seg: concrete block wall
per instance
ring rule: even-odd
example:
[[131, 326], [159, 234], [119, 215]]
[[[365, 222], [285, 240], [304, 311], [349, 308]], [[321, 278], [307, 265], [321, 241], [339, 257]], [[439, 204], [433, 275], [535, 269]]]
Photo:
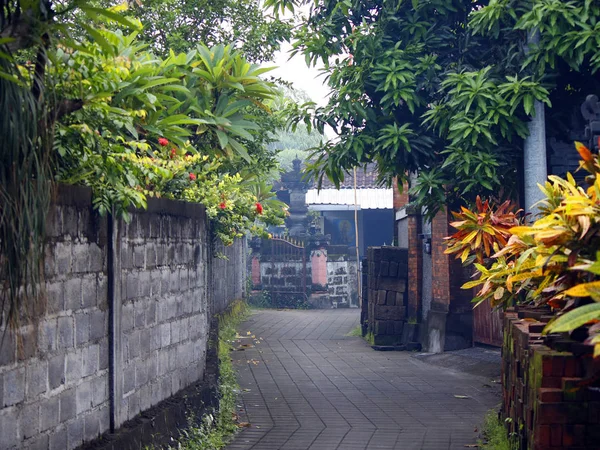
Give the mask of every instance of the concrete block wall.
[[122, 370], [117, 371], [121, 397], [117, 414], [117, 426], [203, 377], [205, 362], [209, 316], [208, 289], [208, 231], [204, 212], [200, 206], [190, 208], [179, 202], [169, 202], [170, 210], [164, 210], [165, 201], [149, 201], [148, 211], [135, 211], [129, 224], [120, 222], [118, 232], [121, 260], [121, 334]]
[[86, 188], [61, 189], [47, 219], [47, 235], [45, 265], [46, 295], [28, 320], [23, 318], [21, 327], [15, 334], [0, 327], [0, 341], [4, 337], [0, 354], [0, 449], [20, 448], [29, 449], [45, 448], [56, 449], [76, 448], [86, 440], [93, 439], [109, 426], [107, 305], [107, 219], [98, 217], [91, 207], [91, 193]]
[[0, 390], [0, 449], [73, 449], [109, 430], [115, 430], [127, 420], [203, 378], [211, 315], [225, 308], [230, 301], [243, 295], [245, 275], [245, 243], [241, 241], [223, 250], [228, 259], [215, 259], [209, 237], [210, 229], [203, 206], [159, 199], [149, 199], [147, 211], [131, 211], [131, 223], [99, 217], [93, 210], [90, 189], [61, 185], [48, 215], [45, 266], [45, 299], [16, 332], [0, 330]]
[[327, 272], [327, 283], [328, 295], [331, 306], [336, 308], [353, 307], [358, 307], [358, 286], [357, 281], [358, 273], [356, 260], [346, 255], [332, 256], [328, 257], [326, 266]]
[[211, 277], [210, 284], [211, 288], [209, 292], [211, 308], [211, 313], [218, 314], [226, 309], [232, 299], [242, 298], [246, 296], [248, 253], [246, 239], [241, 239], [236, 241], [234, 245], [226, 246], [220, 243], [215, 243], [211, 249], [213, 249], [211, 260]]

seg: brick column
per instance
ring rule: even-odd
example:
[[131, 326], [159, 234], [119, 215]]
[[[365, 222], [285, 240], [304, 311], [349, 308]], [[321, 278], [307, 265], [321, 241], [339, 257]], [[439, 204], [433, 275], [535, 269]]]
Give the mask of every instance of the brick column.
[[393, 206], [394, 210], [398, 210], [409, 203], [409, 197], [408, 193], [409, 187], [407, 181], [403, 185], [403, 189], [402, 193], [399, 192], [397, 178], [395, 177], [392, 182], [393, 194]]
[[455, 350], [472, 346], [473, 315], [471, 300], [473, 291], [461, 289], [462, 284], [466, 281], [468, 269], [463, 268], [459, 260], [450, 255], [444, 253], [446, 247], [444, 238], [451, 234], [452, 230], [449, 224], [450, 218], [448, 211], [444, 208], [432, 219], [432, 303], [428, 318], [429, 352], [437, 352]]
[[452, 256], [444, 253], [446, 246], [443, 238], [450, 234], [449, 223], [450, 218], [446, 208], [442, 208], [432, 220], [432, 254], [432, 271], [433, 275], [432, 280], [432, 309], [439, 311], [448, 312], [452, 294], [451, 290]]
[[423, 258], [421, 233], [421, 218], [420, 211], [416, 208], [412, 206], [408, 206], [406, 210], [408, 217], [408, 300], [407, 317], [410, 319], [416, 319], [419, 323], [421, 320], [422, 294]]
[[327, 250], [322, 247], [311, 251], [311, 256], [312, 282], [313, 286], [318, 287], [326, 288], [327, 284]]
[[252, 257], [252, 264], [251, 268], [252, 268], [251, 274], [252, 278], [252, 282], [253, 288], [258, 288], [261, 284], [260, 262], [260, 257], [256, 256]]

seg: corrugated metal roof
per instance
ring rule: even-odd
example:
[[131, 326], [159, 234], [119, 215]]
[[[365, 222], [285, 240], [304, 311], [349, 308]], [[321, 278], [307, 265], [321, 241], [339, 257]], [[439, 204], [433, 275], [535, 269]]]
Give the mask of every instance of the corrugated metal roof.
[[[318, 191], [315, 189], [308, 189], [306, 196], [306, 201], [307, 205], [355, 205], [354, 189], [322, 189]], [[360, 209], [393, 209], [393, 189], [381, 189], [357, 189], [357, 202]]]

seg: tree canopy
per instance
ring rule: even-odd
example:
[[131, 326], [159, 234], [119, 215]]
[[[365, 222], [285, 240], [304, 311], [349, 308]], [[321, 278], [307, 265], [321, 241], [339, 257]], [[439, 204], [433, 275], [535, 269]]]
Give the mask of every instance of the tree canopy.
[[[600, 66], [600, 5], [590, 0], [495, 0], [485, 1], [453, 0], [404, 1], [320, 0], [311, 3], [309, 17], [296, 31], [293, 39], [294, 53], [302, 53], [310, 65], [322, 60], [333, 93], [327, 106], [319, 108], [309, 102], [294, 111], [294, 124], [303, 122], [322, 131], [327, 123], [338, 135], [316, 152], [309, 172], [320, 181], [325, 175], [338, 184], [347, 170], [374, 160], [377, 164], [381, 181], [389, 183], [398, 176], [400, 183], [408, 180], [410, 172], [418, 172], [417, 182], [412, 188], [413, 199], [431, 214], [448, 202], [473, 200], [477, 194], [507, 196], [515, 192], [517, 164], [535, 101], [564, 108], [600, 87], [597, 71]], [[276, 11], [289, 10], [309, 2], [302, 0], [268, 0], [267, 4]], [[538, 34], [538, 42], [527, 38]]]
[[177, 52], [187, 52], [199, 43], [210, 46], [226, 43], [239, 50], [249, 61], [262, 62], [272, 60], [274, 54], [279, 48], [280, 43], [291, 36], [292, 21], [277, 18], [267, 13], [258, 1], [246, 0], [203, 0], [190, 2], [185, 0], [145, 0], [132, 4], [132, 12], [136, 18], [140, 19], [144, 27], [140, 38], [149, 44], [155, 53], [164, 55], [170, 50]]

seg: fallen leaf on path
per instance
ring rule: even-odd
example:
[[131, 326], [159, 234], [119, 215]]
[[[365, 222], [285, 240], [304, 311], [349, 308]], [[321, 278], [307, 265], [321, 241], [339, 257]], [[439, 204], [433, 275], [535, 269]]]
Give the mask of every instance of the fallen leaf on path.
[[456, 395], [455, 393], [454, 397], [460, 399], [468, 399], [471, 397], [464, 395]]
[[479, 448], [479, 445], [477, 444], [465, 444], [464, 447], [473, 448]]
[[243, 428], [247, 428], [251, 427], [251, 424], [248, 422], [240, 422], [239, 424], [238, 422], [238, 427]]
[[245, 388], [241, 390], [245, 391], [243, 392], [249, 392], [252, 390], [250, 389]]

